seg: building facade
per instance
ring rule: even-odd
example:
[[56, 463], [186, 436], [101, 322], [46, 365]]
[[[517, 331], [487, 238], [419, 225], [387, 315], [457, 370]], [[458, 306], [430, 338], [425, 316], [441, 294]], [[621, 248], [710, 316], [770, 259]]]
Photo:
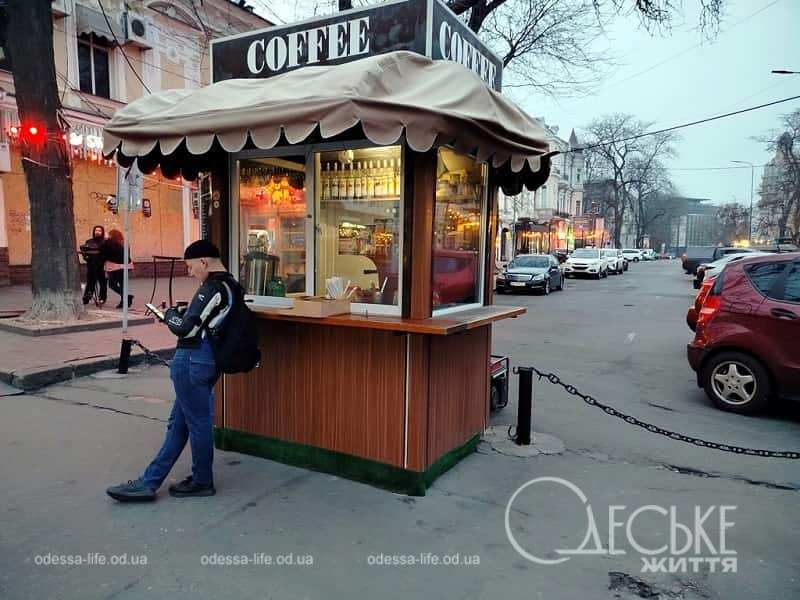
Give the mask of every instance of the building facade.
[[574, 248], [573, 218], [584, 211], [584, 178], [586, 167], [585, 155], [573, 129], [567, 141], [558, 136], [559, 127], [546, 124], [543, 118], [538, 118], [546, 132], [550, 152], [560, 152], [552, 158], [550, 174], [546, 183], [533, 192], [526, 190], [515, 196], [500, 195], [498, 256], [507, 261], [516, 253], [549, 253], [562, 248]]
[[[147, 93], [178, 88], [196, 88], [210, 83], [209, 40], [270, 25], [243, 3], [226, 0], [98, 0], [60, 0], [53, 2], [54, 58], [58, 88], [65, 119], [69, 125], [68, 140], [72, 154], [75, 226], [78, 244], [90, 237], [93, 225], [122, 229], [122, 216], [108, 199], [116, 193], [116, 164], [102, 157], [102, 127], [117, 109]], [[0, 284], [29, 282], [31, 257], [30, 220], [26, 182], [21, 163], [19, 136], [25, 124], [20, 123], [14, 94], [13, 59], [4, 46], [5, 32], [0, 32], [0, 181]], [[156, 255], [181, 256], [184, 245], [199, 236], [199, 206], [196, 187], [178, 179], [170, 180], [155, 172], [145, 174], [144, 210], [131, 213], [130, 240], [135, 275], [148, 275], [151, 258]]]

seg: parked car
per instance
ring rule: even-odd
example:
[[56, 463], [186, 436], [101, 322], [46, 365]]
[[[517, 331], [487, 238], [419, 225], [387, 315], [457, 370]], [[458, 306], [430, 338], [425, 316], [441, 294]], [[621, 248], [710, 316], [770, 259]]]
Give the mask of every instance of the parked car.
[[624, 272], [624, 258], [622, 254], [622, 251], [617, 249], [603, 248], [601, 251], [602, 255], [606, 258], [608, 265], [608, 273], [621, 274]]
[[782, 397], [800, 400], [800, 353], [797, 349], [797, 340], [800, 335], [800, 252], [750, 257], [729, 263], [716, 278], [702, 304], [697, 320], [695, 338], [687, 347], [687, 356], [690, 365], [697, 375], [697, 381], [718, 408], [736, 413], [754, 413], [765, 408], [771, 398]]
[[652, 261], [657, 259], [656, 254], [654, 249], [649, 248], [647, 249], [642, 249], [641, 253], [643, 260], [648, 261]]
[[563, 290], [563, 275], [557, 259], [553, 256], [544, 254], [531, 254], [527, 255], [518, 255], [509, 263], [504, 271], [497, 276], [497, 290], [500, 294], [517, 290], [537, 290], [546, 295], [552, 290]]
[[703, 263], [713, 262], [715, 246], [688, 246], [681, 258], [683, 270], [688, 274], [696, 274], [697, 267]]
[[699, 265], [697, 269], [693, 284], [694, 289], [700, 289], [702, 282], [712, 273], [716, 276], [724, 266], [732, 261], [740, 260], [747, 257], [757, 256], [767, 254], [766, 252], [753, 252], [751, 253], [727, 254], [712, 262]]
[[564, 264], [564, 275], [568, 277], [584, 274], [592, 276], [597, 279], [608, 276], [608, 262], [599, 249], [592, 247], [578, 248], [573, 252]]
[[732, 254], [745, 254], [759, 252], [759, 250], [755, 248], [743, 247], [726, 247], [720, 246], [715, 248], [712, 257], [712, 261], [716, 261], [725, 256]]
[[630, 261], [634, 262], [638, 262], [642, 259], [642, 255], [640, 250], [627, 248], [622, 250], [623, 255]]
[[714, 273], [704, 280], [692, 304], [687, 311], [686, 322], [689, 328], [694, 332], [696, 329], [697, 320], [702, 307], [703, 302], [708, 294], [718, 273]]

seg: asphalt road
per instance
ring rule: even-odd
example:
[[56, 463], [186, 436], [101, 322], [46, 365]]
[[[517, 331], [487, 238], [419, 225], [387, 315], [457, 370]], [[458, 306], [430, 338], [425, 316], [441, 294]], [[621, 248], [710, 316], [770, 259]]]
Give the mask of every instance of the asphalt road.
[[[135, 506], [114, 504], [102, 492], [107, 485], [136, 476], [160, 445], [172, 396], [165, 369], [153, 366], [123, 379], [86, 378], [28, 395], [0, 398], [0, 599], [273, 598], [277, 599], [436, 598], [573, 600], [577, 598], [748, 599], [799, 597], [800, 522], [797, 513], [800, 466], [791, 462], [730, 455], [669, 440], [620, 422], [544, 383], [536, 385], [534, 429], [561, 438], [567, 447], [561, 455], [520, 458], [499, 453], [485, 445], [438, 480], [425, 498], [409, 498], [337, 478], [234, 453], [216, 453], [217, 497], [179, 501], [162, 492], [157, 503]], [[568, 290], [548, 296], [502, 296], [499, 303], [525, 305], [529, 314], [495, 327], [494, 350], [511, 355], [514, 362], [556, 371], [566, 380], [611, 405], [662, 426], [714, 440], [766, 448], [800, 448], [798, 409], [790, 406], [754, 419], [718, 412], [695, 385], [683, 353], [690, 334], [682, 319], [693, 291], [676, 262], [635, 264], [626, 275], [599, 281], [568, 281]], [[643, 572], [643, 552], [667, 544], [657, 558], [702, 557], [696, 569], [678, 562], [667, 572]], [[516, 401], [492, 418], [497, 425], [513, 423]], [[595, 540], [602, 551], [586, 555], [559, 554], [555, 549], [594, 548]], [[585, 499], [555, 480], [520, 486], [540, 477], [558, 478], [578, 489]], [[187, 451], [170, 478], [180, 480], [188, 470]], [[260, 557], [271, 557], [274, 564], [221, 564]], [[598, 527], [581, 547], [589, 521], [587, 504]], [[721, 572], [721, 558], [736, 558], [736, 572]], [[96, 564], [60, 564], [79, 556]], [[568, 561], [550, 566], [531, 559]], [[694, 526], [695, 506], [699, 509], [701, 528]], [[123, 566], [95, 563], [128, 560]], [[681, 554], [690, 534], [692, 546]]]

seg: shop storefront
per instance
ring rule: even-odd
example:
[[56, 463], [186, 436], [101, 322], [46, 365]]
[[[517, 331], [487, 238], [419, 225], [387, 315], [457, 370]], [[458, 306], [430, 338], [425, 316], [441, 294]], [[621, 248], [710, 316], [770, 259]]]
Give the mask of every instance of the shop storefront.
[[[134, 276], [152, 276], [152, 255], [181, 255], [186, 242], [199, 236], [200, 220], [197, 184], [185, 182], [176, 177], [166, 178], [156, 168], [145, 175], [145, 209], [131, 214], [130, 237], [133, 260], [137, 263]], [[73, 192], [76, 239], [79, 245], [89, 238], [95, 225], [102, 225], [106, 231], [116, 228], [122, 230], [122, 217], [114, 201], [117, 182], [117, 162], [102, 155], [103, 131], [100, 125], [79, 120], [67, 113], [70, 125], [67, 139], [71, 153]], [[16, 111], [1, 111], [3, 145], [8, 154], [8, 162], [0, 176], [0, 209], [3, 213], [6, 244], [0, 245], [7, 248], [7, 284], [27, 284], [30, 280], [31, 246], [30, 215], [27, 184], [21, 162], [20, 125]]]
[[[224, 249], [227, 263], [245, 287], [259, 319], [264, 361], [249, 374], [224, 377], [216, 389], [215, 424], [218, 446], [330, 472], [412, 494], [423, 494], [430, 481], [475, 447], [488, 422], [489, 362], [492, 322], [524, 314], [524, 309], [492, 305], [492, 278], [499, 187], [509, 194], [538, 187], [548, 174], [547, 144], [538, 124], [489, 87], [501, 77], [489, 67], [491, 54], [467, 33], [454, 35], [461, 25], [439, 2], [392, 2], [296, 26], [275, 28], [213, 44], [214, 72], [220, 81], [203, 89], [145, 98], [122, 109], [106, 127], [105, 152], [126, 165], [135, 160], [144, 171], [158, 165], [164, 173], [193, 179], [200, 172], [210, 172], [216, 200], [207, 235]], [[322, 295], [331, 276], [349, 282], [350, 313], [317, 318], [298, 315], [291, 307], [298, 298]], [[424, 49], [442, 32], [450, 34], [449, 55], [432, 57], [380, 45], [389, 29], [399, 34], [393, 40]], [[254, 72], [253, 79], [235, 79], [239, 63]], [[323, 47], [339, 58], [310, 60]], [[439, 13], [448, 17], [439, 25], [424, 20]], [[422, 38], [400, 39], [407, 30]], [[459, 54], [469, 42], [469, 59]], [[392, 17], [393, 30], [380, 15]]]

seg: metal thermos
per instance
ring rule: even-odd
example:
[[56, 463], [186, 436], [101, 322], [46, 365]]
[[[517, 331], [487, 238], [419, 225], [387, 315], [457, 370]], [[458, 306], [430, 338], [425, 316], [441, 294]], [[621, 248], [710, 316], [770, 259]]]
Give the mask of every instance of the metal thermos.
[[278, 258], [279, 257], [258, 251], [252, 251], [245, 256], [246, 282], [246, 293], [250, 295], [266, 295], [267, 283], [273, 279], [277, 270]]

